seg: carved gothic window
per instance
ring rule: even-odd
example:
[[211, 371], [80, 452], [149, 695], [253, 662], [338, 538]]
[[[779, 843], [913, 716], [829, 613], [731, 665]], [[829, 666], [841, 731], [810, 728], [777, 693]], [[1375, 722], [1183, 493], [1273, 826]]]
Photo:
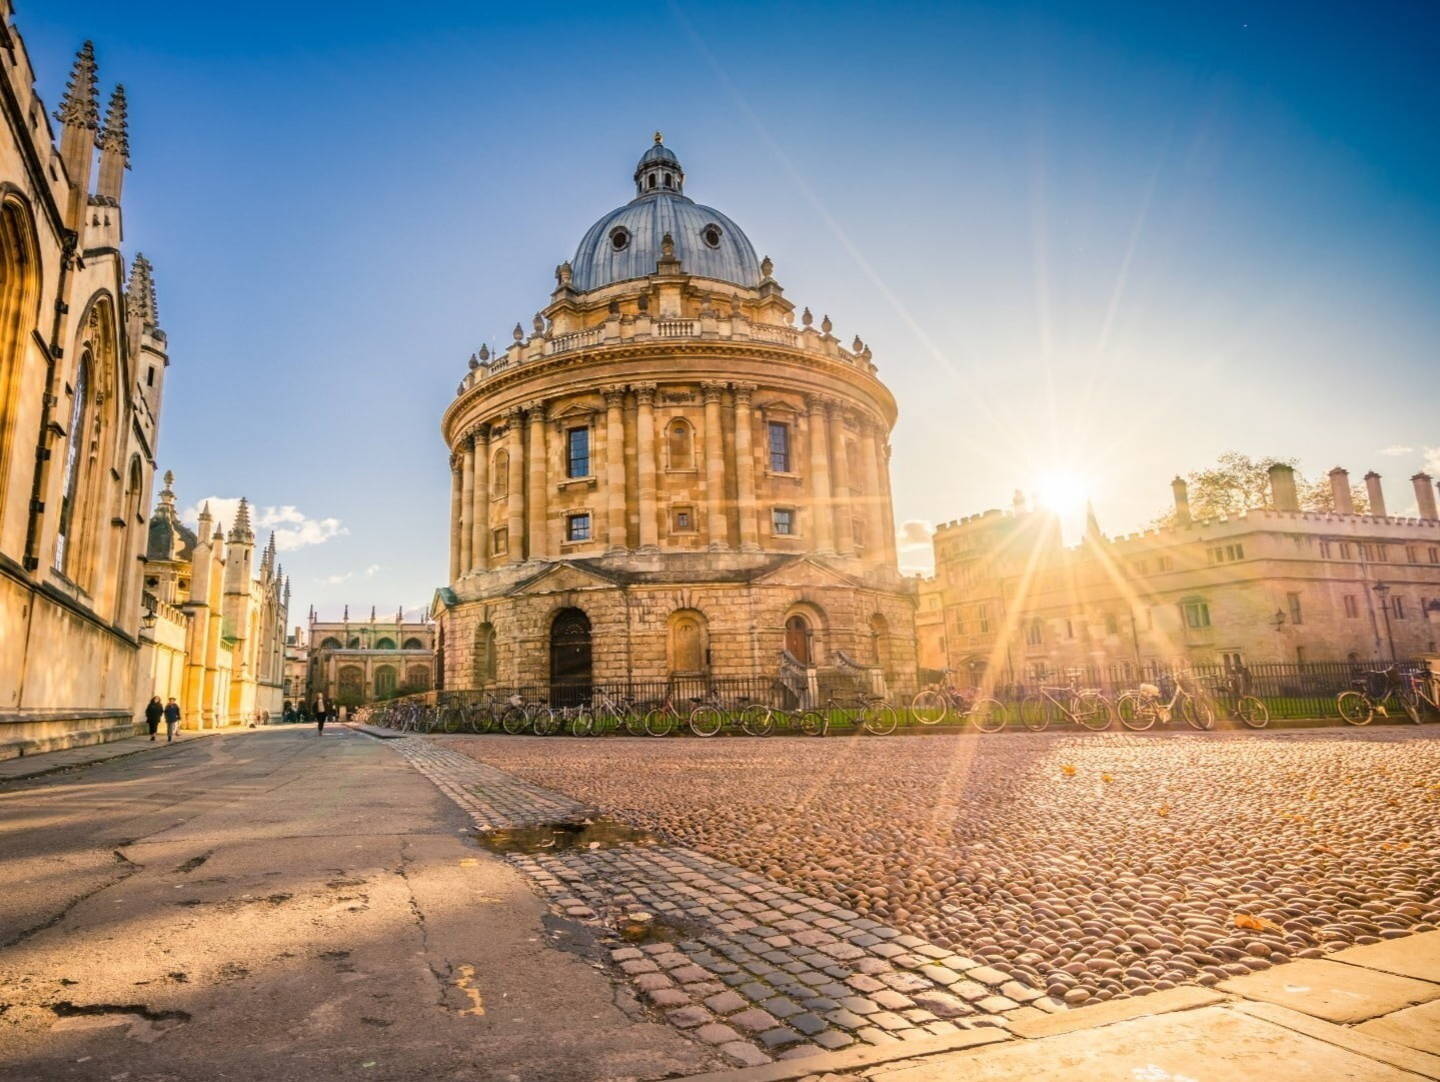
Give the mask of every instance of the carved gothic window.
[[63, 479], [62, 498], [54, 562], [55, 569], [63, 573], [72, 571], [70, 556], [74, 548], [74, 538], [80, 526], [74, 514], [80, 491], [81, 460], [89, 405], [91, 365], [89, 354], [82, 357], [76, 376], [69, 421]]

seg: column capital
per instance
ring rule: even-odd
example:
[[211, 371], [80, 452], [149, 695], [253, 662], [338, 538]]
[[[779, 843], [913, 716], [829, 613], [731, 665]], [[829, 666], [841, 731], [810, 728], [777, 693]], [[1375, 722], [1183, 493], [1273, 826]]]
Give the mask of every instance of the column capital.
[[720, 402], [722, 394], [725, 388], [725, 383], [717, 381], [705, 381], [701, 383], [701, 388], [704, 402], [707, 404]]
[[816, 393], [806, 393], [805, 398], [809, 412], [814, 415], [821, 412], [830, 413], [838, 403], [838, 399], [831, 395]]
[[749, 401], [750, 397], [757, 389], [757, 384], [749, 382], [733, 382], [731, 386], [737, 404]]
[[504, 410], [501, 415], [506, 425], [512, 427], [520, 423], [523, 415], [523, 410], [520, 406], [516, 405]]
[[461, 468], [462, 456], [457, 450], [449, 455], [449, 463], [452, 474], [458, 474]]
[[653, 382], [632, 383], [631, 388], [636, 395], [637, 403], [643, 405], [653, 405], [654, 400], [657, 389], [657, 384]]
[[613, 385], [603, 389], [603, 394], [607, 407], [618, 407], [623, 405], [626, 392], [625, 385]]
[[477, 423], [471, 430], [471, 434], [477, 447], [488, 441], [492, 427], [487, 423]]
[[524, 408], [531, 423], [542, 423], [546, 420], [547, 412], [547, 404], [541, 400], [536, 400], [524, 404]]

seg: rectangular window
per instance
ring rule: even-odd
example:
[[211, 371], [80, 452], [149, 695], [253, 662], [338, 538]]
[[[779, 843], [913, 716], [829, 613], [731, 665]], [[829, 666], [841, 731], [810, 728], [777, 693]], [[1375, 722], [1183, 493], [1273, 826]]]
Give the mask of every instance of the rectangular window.
[[770, 468], [772, 472], [787, 473], [791, 471], [790, 425], [780, 422], [768, 422], [768, 445]]
[[1428, 549], [1428, 556], [1429, 562], [1433, 564], [1440, 563], [1440, 547], [1430, 546]]
[[1406, 562], [1411, 563], [1419, 563], [1418, 546], [1406, 546]]
[[1228, 560], [1240, 560], [1244, 558], [1243, 545], [1236, 544], [1226, 546], [1226, 555]]
[[492, 530], [492, 553], [496, 555], [503, 555], [508, 553], [508, 530], [505, 526]]
[[1173, 567], [1173, 559], [1169, 556], [1163, 556], [1158, 558], [1157, 563], [1158, 570], [1162, 572], [1169, 572]]
[[591, 533], [591, 519], [589, 513], [582, 513], [567, 516], [567, 540], [572, 542], [589, 541]]
[[1289, 592], [1287, 596], [1289, 611], [1289, 620], [1292, 625], [1299, 625], [1303, 623], [1302, 615], [1301, 596], [1298, 592]]
[[1065, 623], [1066, 631], [1066, 638], [1073, 640], [1075, 636], [1074, 631], [1073, 623], [1071, 619], [1066, 619]]
[[1114, 614], [1108, 612], [1104, 614], [1105, 631], [1107, 635], [1115, 635], [1119, 634], [1118, 621]]
[[794, 534], [794, 510], [787, 508], [773, 508], [772, 513], [772, 531], [775, 535], [790, 536]]
[[1359, 543], [1359, 555], [1362, 560], [1373, 560], [1372, 547], [1369, 543]]
[[1388, 562], [1388, 550], [1386, 545], [1376, 545], [1376, 562]]
[[1330, 541], [1321, 541], [1319, 544], [1319, 554], [1322, 559], [1330, 559], [1332, 554]]
[[1401, 596], [1396, 595], [1392, 597], [1393, 615], [1398, 619], [1402, 619], [1406, 618], [1404, 600]]
[[567, 450], [568, 454], [567, 475], [572, 478], [590, 477], [590, 431], [588, 427], [568, 429], [567, 438]]
[[1341, 559], [1345, 559], [1347, 560], [1351, 558], [1351, 546], [1349, 542], [1339, 542], [1339, 554]]
[[1043, 623], [1038, 619], [1032, 619], [1026, 625], [1025, 638], [1027, 645], [1041, 645], [1043, 641]]
[[155, 368], [152, 364], [147, 370], [147, 386], [153, 387], [154, 384]]
[[990, 627], [987, 604], [980, 604], [977, 609], [977, 616], [981, 633], [987, 633], [990, 631]]
[[1345, 595], [1343, 599], [1345, 617], [1353, 619], [1358, 617], [1358, 603], [1357, 598], [1353, 595]]
[[672, 533], [692, 533], [695, 529], [695, 522], [693, 508], [686, 506], [672, 508]]
[[1183, 604], [1184, 619], [1186, 627], [1192, 629], [1199, 629], [1211, 627], [1210, 616], [1207, 603], [1202, 601], [1191, 601]]

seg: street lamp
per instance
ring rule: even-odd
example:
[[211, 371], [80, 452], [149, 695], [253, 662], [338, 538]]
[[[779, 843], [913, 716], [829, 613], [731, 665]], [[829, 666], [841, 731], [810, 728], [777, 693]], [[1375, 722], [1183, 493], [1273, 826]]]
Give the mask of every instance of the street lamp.
[[1392, 663], [1396, 662], [1396, 654], [1393, 637], [1388, 600], [1388, 595], [1391, 589], [1387, 584], [1381, 582], [1375, 584], [1372, 588], [1379, 600], [1379, 604], [1383, 613], [1387, 639]]

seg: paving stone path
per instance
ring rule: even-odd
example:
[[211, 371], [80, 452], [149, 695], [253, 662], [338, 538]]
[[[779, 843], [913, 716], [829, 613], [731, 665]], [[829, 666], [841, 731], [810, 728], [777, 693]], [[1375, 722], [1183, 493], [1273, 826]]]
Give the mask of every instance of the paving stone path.
[[[811, 1055], [858, 1044], [879, 1045], [945, 1035], [976, 1027], [998, 1027], [1063, 1009], [1063, 1005], [1003, 971], [720, 860], [675, 845], [637, 845], [504, 855], [546, 894], [557, 911], [616, 939], [610, 956], [616, 977], [629, 983], [640, 998], [675, 1025], [743, 1066]], [[470, 814], [482, 832], [594, 817], [594, 809], [425, 740], [409, 738], [389, 743]], [[642, 944], [626, 945], [618, 931], [637, 916], [652, 928]]]

